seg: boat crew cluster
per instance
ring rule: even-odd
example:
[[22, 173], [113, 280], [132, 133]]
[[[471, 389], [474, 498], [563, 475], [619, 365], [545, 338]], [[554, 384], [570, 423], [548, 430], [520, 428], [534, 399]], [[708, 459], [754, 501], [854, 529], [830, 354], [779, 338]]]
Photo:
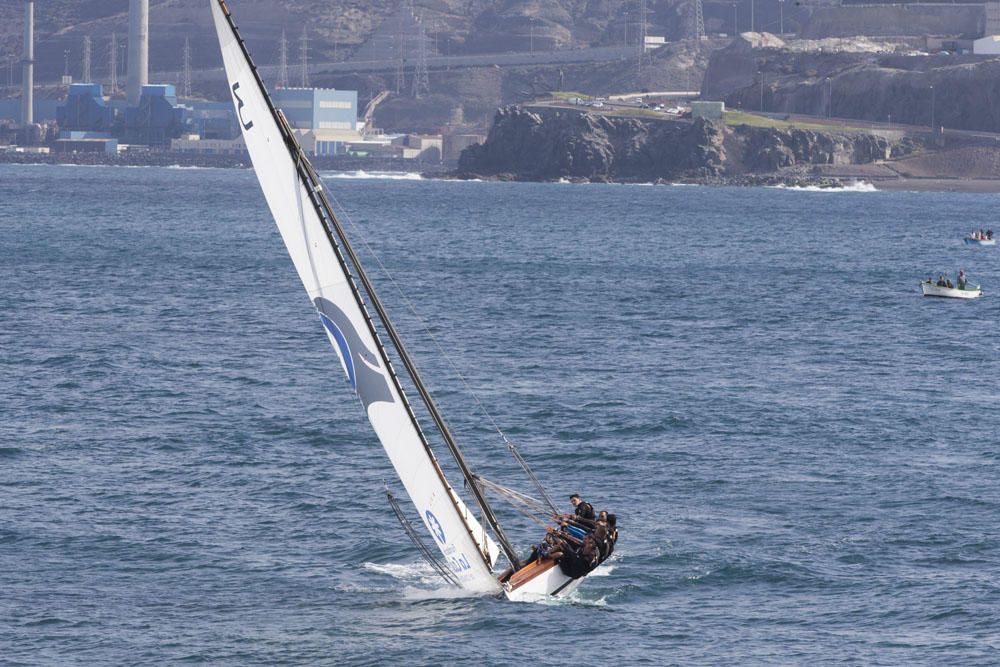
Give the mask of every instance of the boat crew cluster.
[[[953, 290], [956, 286], [951, 281], [949, 276], [942, 274], [934, 284], [938, 287], [945, 287]], [[960, 270], [957, 279], [957, 289], [963, 290], [967, 288], [968, 282], [967, 275], [964, 270]], [[933, 282], [931, 277], [929, 277], [926, 282], [930, 284]]]
[[[982, 296], [982, 288], [978, 285], [970, 284], [964, 270], [960, 270], [954, 284], [947, 274], [940, 274], [936, 282], [931, 276], [921, 283], [923, 296], [965, 299], [974, 299]], [[978, 230], [965, 237], [963, 242], [967, 245], [980, 246], [995, 246], [997, 242], [992, 230]]]
[[592, 505], [581, 498], [577, 493], [569, 497], [574, 507], [574, 513], [556, 515], [557, 527], [548, 527], [546, 535], [542, 542], [534, 547], [528, 562], [547, 559], [555, 561], [565, 575], [574, 579], [585, 576], [608, 558], [613, 552], [618, 538], [617, 521], [616, 515], [603, 511], [596, 514]]

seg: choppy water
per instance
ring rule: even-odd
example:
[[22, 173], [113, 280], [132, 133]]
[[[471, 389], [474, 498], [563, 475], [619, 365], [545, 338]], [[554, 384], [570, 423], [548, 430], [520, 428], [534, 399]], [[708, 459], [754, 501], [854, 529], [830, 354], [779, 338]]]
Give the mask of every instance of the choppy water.
[[[963, 232], [996, 225], [997, 196], [975, 195], [329, 179], [342, 202], [472, 387], [556, 495], [579, 491], [620, 516], [623, 532], [616, 559], [569, 601], [544, 606], [465, 597], [438, 585], [388, 511], [381, 484], [395, 481], [287, 259], [251, 172], [0, 166], [0, 664], [24, 664], [531, 664], [535, 663], [992, 665], [1000, 661], [1000, 434], [996, 425], [1000, 275], [997, 250], [963, 247]], [[489, 427], [421, 326], [383, 277], [382, 291], [472, 461], [489, 476], [525, 486]], [[976, 303], [920, 298], [919, 278], [961, 268], [987, 291]], [[538, 534], [512, 519], [514, 538], [525, 548]]]

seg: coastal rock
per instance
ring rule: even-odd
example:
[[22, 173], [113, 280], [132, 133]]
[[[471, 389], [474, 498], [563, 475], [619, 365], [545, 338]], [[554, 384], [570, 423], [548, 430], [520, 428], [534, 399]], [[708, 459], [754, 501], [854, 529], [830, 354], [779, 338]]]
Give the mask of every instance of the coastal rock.
[[521, 180], [545, 180], [566, 179], [642, 181], [673, 180], [686, 178], [717, 179], [741, 174], [772, 172], [800, 165], [833, 165], [862, 164], [913, 151], [911, 142], [895, 142], [878, 135], [862, 133], [829, 133], [805, 130], [737, 126], [732, 128], [702, 119], [691, 122], [614, 117], [571, 111], [509, 107], [498, 110], [486, 142], [469, 147], [460, 156], [459, 173], [496, 178], [508, 175]]

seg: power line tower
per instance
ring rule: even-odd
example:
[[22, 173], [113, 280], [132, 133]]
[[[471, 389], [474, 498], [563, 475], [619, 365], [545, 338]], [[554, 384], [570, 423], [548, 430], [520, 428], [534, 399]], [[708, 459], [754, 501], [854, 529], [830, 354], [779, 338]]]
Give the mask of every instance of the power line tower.
[[182, 86], [182, 95], [186, 98], [190, 98], [192, 93], [191, 86], [191, 66], [192, 54], [189, 37], [185, 37], [185, 41], [183, 49], [183, 63]]
[[110, 58], [110, 95], [116, 95], [118, 87], [118, 42], [116, 33], [111, 33], [109, 50]]
[[403, 22], [401, 17], [398, 17], [397, 22], [395, 36], [397, 56], [397, 60], [395, 78], [395, 90], [396, 94], [400, 94], [405, 87], [405, 76], [404, 72], [405, 52], [405, 37], [403, 29]]
[[705, 31], [702, 0], [693, 0], [689, 23], [688, 38], [694, 40], [700, 44], [700, 41], [704, 39], [705, 35]]
[[417, 51], [417, 59], [412, 86], [412, 94], [415, 99], [419, 99], [424, 95], [430, 93], [429, 76], [427, 62], [427, 37], [422, 20], [422, 13], [419, 19], [419, 25]]
[[288, 72], [288, 43], [285, 30], [283, 28], [280, 42], [279, 63], [279, 76], [278, 87], [283, 88], [288, 88], [289, 83]]
[[90, 36], [85, 36], [83, 44], [83, 82], [89, 83], [92, 81], [91, 72], [91, 58], [92, 54], [91, 51], [92, 45]]
[[309, 87], [308, 58], [308, 30], [305, 26], [300, 41], [301, 75], [301, 87], [305, 88]]

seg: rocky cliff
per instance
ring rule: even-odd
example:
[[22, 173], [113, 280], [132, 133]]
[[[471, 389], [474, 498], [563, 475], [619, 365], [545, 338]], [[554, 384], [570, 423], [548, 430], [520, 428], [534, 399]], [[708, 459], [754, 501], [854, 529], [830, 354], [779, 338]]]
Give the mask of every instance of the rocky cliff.
[[604, 116], [573, 111], [535, 110], [510, 107], [499, 110], [486, 142], [466, 149], [460, 157], [459, 170], [462, 174], [528, 180], [551, 180], [563, 178], [597, 181], [644, 181], [694, 179], [708, 180], [770, 172], [805, 165], [860, 164], [905, 154], [913, 150], [912, 142], [892, 142], [880, 136], [861, 133], [834, 133], [739, 126], [733, 128], [699, 119], [691, 123]]

